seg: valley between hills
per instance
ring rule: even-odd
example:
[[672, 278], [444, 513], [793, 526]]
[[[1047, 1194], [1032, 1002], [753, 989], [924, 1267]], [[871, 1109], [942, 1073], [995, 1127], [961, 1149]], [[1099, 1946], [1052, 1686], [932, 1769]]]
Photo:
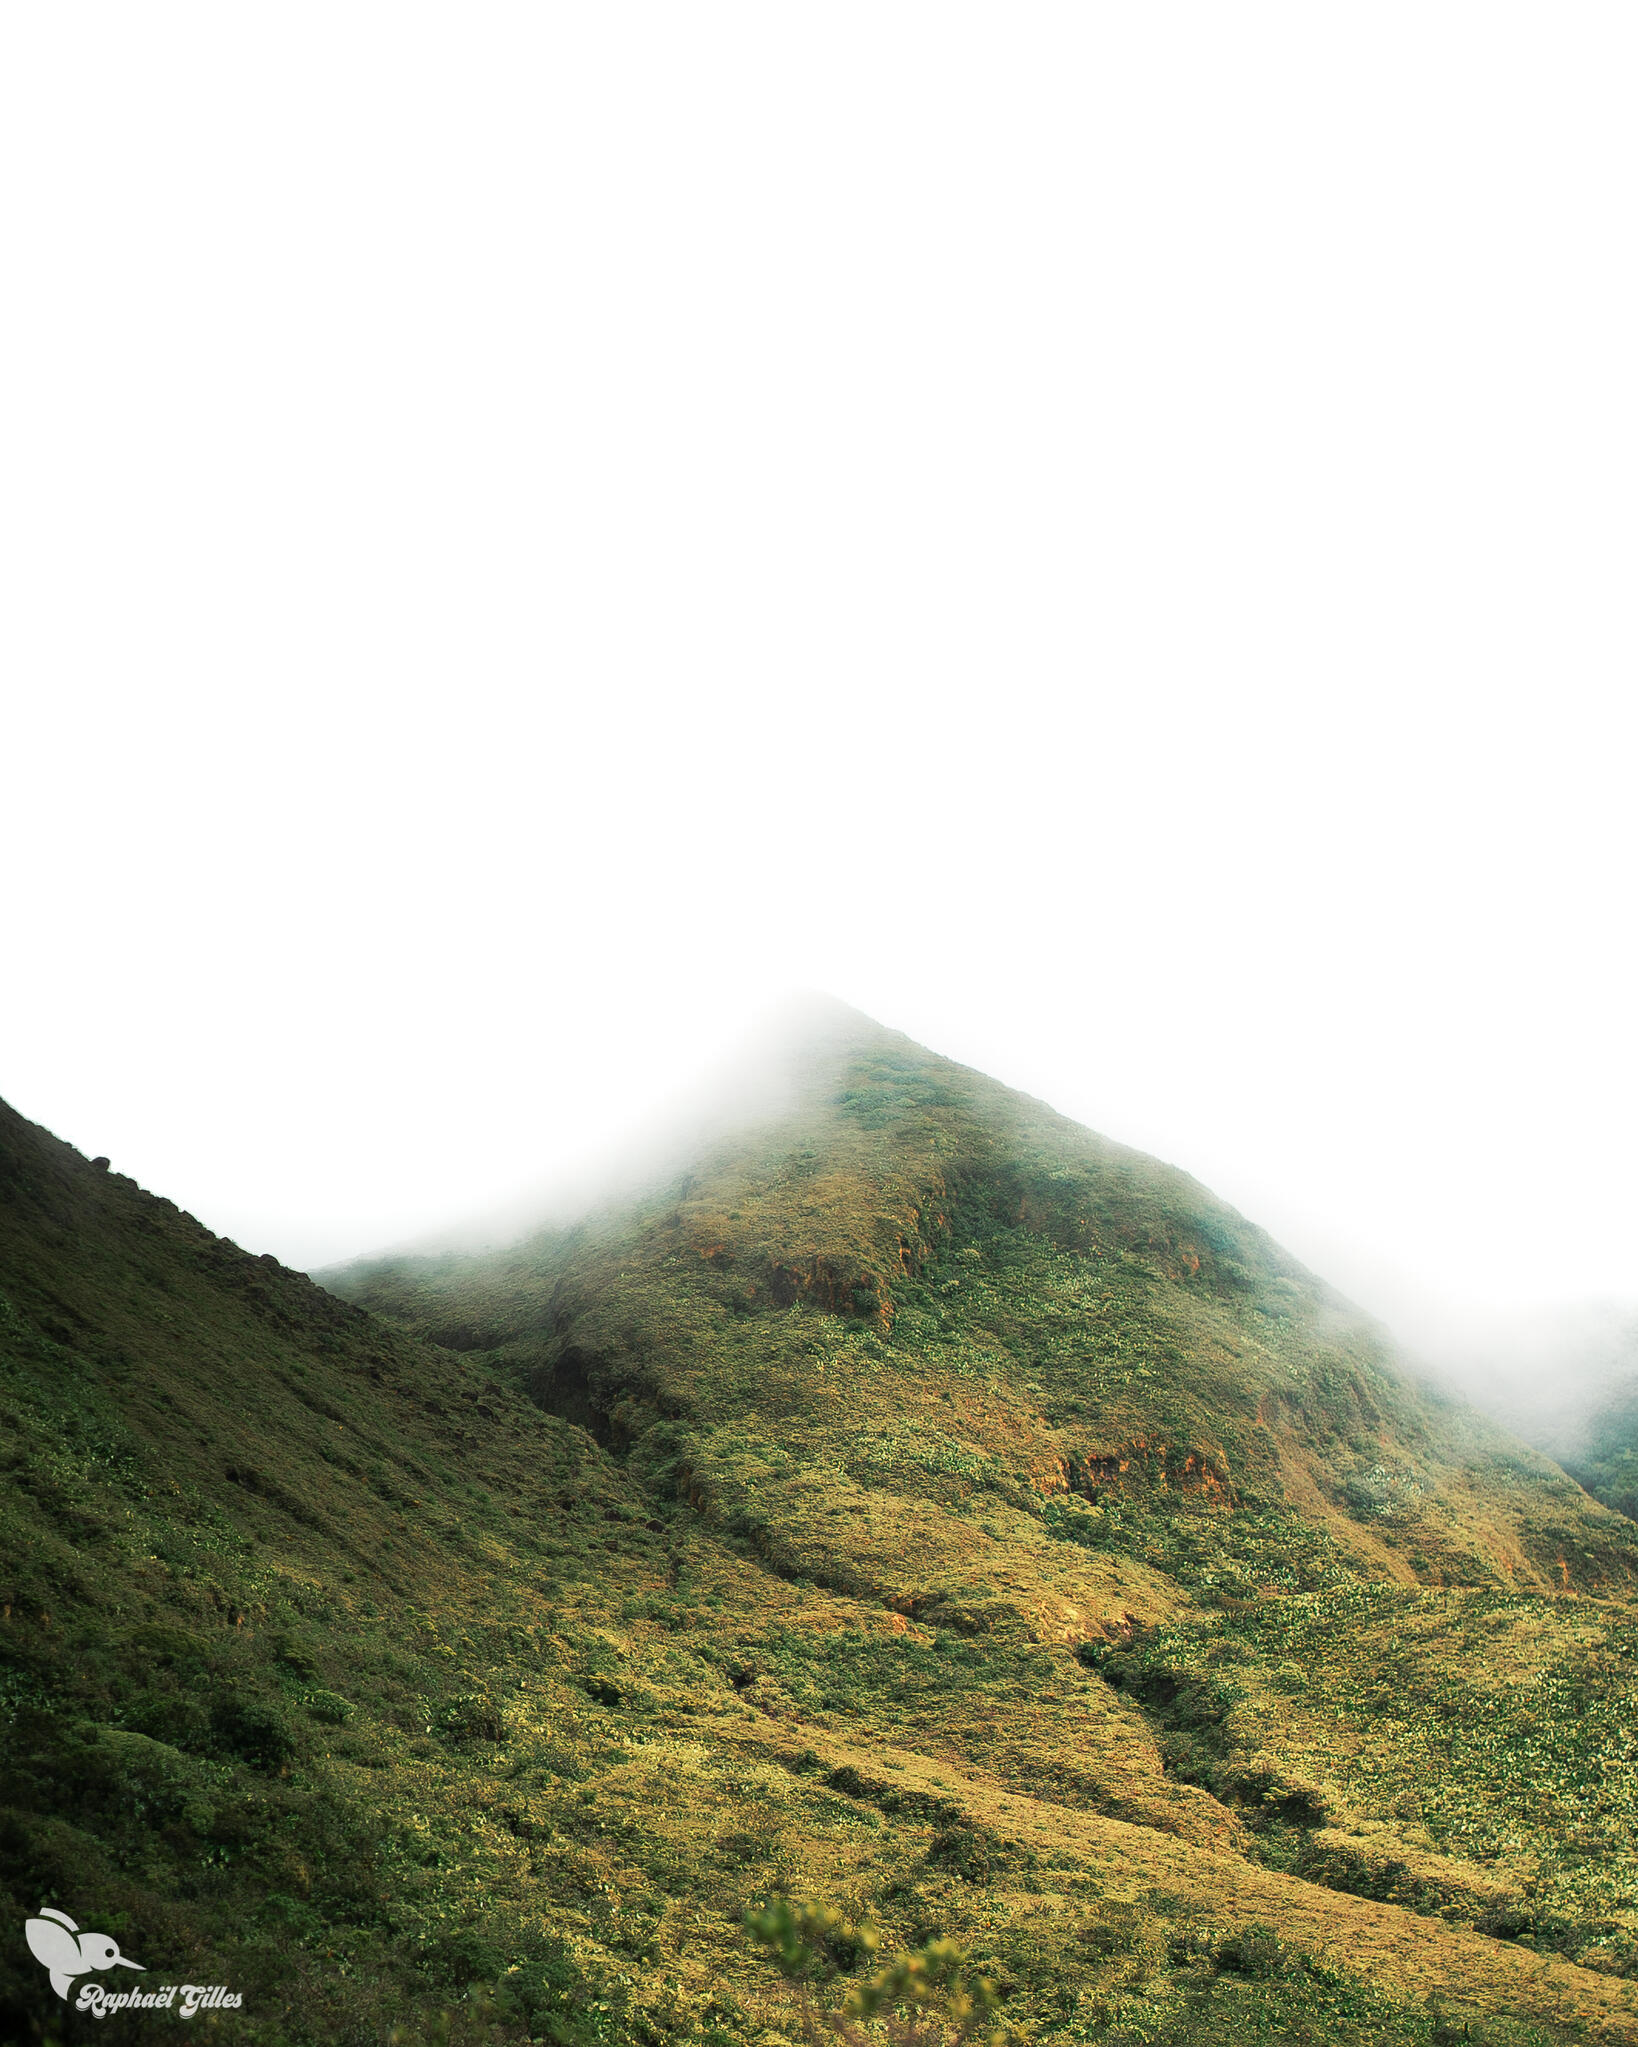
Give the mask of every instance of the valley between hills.
[[264, 2047], [544, 2041], [567, 2047], [798, 2041], [851, 2001], [884, 2039], [905, 1986], [925, 1997], [923, 2037], [1181, 2047], [1195, 2042], [1638, 2044], [1638, 1525], [1481, 1415], [1420, 1381], [1387, 1334], [1200, 1185], [850, 1011], [810, 1018], [777, 1108], [723, 1128], [677, 1168], [581, 1220], [495, 1253], [383, 1259], [312, 1279], [216, 1237], [189, 1214], [0, 1107], [0, 1914], [0, 2034], [23, 2041], [144, 2038], [156, 2015], [87, 2019], [56, 1996], [19, 1930], [44, 1905], [109, 1934], [152, 1975], [231, 1985], [244, 2002], [188, 2023]]

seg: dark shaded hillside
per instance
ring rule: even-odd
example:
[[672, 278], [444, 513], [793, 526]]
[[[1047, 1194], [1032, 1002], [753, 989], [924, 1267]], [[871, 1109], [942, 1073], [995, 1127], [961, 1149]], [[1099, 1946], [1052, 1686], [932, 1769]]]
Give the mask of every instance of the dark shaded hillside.
[[[1502, 1732], [1539, 1740], [1538, 1667], [1595, 1733], [1638, 1663], [1625, 1606], [1531, 1587], [1625, 1581], [1625, 1533], [1548, 1467], [1414, 1396], [1318, 1285], [1187, 1182], [1063, 1125], [890, 1039], [838, 1105], [822, 1072], [785, 1131], [745, 1135], [665, 1198], [503, 1265], [396, 1269], [369, 1289], [445, 1342], [391, 1325], [232, 1245], [0, 1107], [0, 1909], [12, 1928], [47, 1904], [113, 1937], [157, 1979], [228, 1983], [245, 2009], [190, 2022], [253, 2042], [514, 2041], [717, 2047], [792, 2036], [792, 2007], [739, 1915], [770, 1893], [825, 1901], [880, 1928], [884, 1953], [950, 1936], [995, 1983], [1014, 2038], [1184, 2043], [1283, 2039], [1425, 2047], [1443, 2011], [1497, 2044], [1638, 2037], [1629, 1967], [1631, 1851], [1579, 1847], [1638, 1813], [1638, 1758], [1609, 1749], [1598, 1772], [1556, 1732], [1550, 1804], [1456, 1746], [1457, 1799], [1419, 1807], [1413, 1766], [1373, 1777], [1361, 1754], [1411, 1757], [1444, 1706], [1423, 1666], [1471, 1669]], [[47, 2039], [81, 2031], [14, 1930], [0, 1957], [0, 2038]], [[1303, 1630], [1350, 1628], [1348, 1600], [1388, 1642], [1359, 1663], [1306, 1655]], [[146, 2038], [144, 2015], [95, 2024], [98, 2039]], [[836, 1996], [868, 1966], [862, 1943], [840, 1954]], [[1366, 1680], [1380, 1664], [1395, 1693], [1391, 1727]], [[1414, 1589], [1465, 1569], [1480, 1590]]]
[[[115, 1935], [152, 1969], [232, 1984], [246, 1992], [248, 2038], [375, 2038], [372, 2013], [429, 2008], [465, 1986], [467, 1961], [440, 1958], [443, 1929], [460, 1919], [434, 1842], [464, 1793], [466, 1751], [500, 1729], [562, 1608], [542, 1595], [567, 1557], [597, 1554], [601, 1597], [663, 1575], [662, 1543], [590, 1446], [463, 1360], [427, 1351], [268, 1259], [253, 1259], [121, 1176], [101, 1171], [0, 1106], [0, 1701], [7, 1720], [0, 1780], [0, 1882], [11, 1922], [49, 1901]], [[8, 1950], [0, 1976], [0, 2032], [25, 2039], [61, 2011], [27, 1952]], [[534, 1941], [538, 1969], [568, 1968]]]

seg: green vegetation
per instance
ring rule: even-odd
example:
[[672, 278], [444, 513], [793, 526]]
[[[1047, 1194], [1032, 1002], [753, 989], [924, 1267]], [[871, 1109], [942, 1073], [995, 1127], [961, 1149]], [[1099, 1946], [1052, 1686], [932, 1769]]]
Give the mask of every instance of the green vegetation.
[[774, 1956], [783, 1977], [799, 1989], [798, 2028], [805, 2040], [818, 2040], [828, 2030], [848, 2042], [863, 2043], [873, 2036], [862, 2022], [882, 2017], [888, 2038], [895, 2042], [960, 2042], [984, 2032], [994, 2047], [1006, 2041], [1006, 2027], [992, 2022], [1000, 2002], [996, 1987], [987, 1977], [971, 1977], [964, 1952], [956, 1942], [933, 1939], [916, 1951], [895, 1955], [850, 1986], [839, 2010], [828, 2011], [820, 2023], [813, 1995], [814, 1979], [876, 1955], [881, 1945], [880, 1934], [871, 1924], [851, 1925], [832, 1907], [795, 1907], [786, 1899], [775, 1899], [745, 1914], [746, 1931]]
[[1567, 1466], [1592, 1495], [1629, 1517], [1638, 1517], [1638, 1374], [1616, 1379], [1587, 1420], [1582, 1447], [1567, 1460]]
[[[604, 1216], [495, 1257], [395, 1263], [340, 1276], [330, 1292], [217, 1238], [0, 1109], [0, 1914], [12, 1927], [47, 1904], [112, 1935], [156, 1977], [230, 1984], [247, 2043], [487, 2041], [714, 2046], [919, 2023], [1042, 2042], [1549, 2042], [1638, 2039], [1638, 1898], [1629, 1853], [1636, 1530], [1531, 1452], [1403, 1377], [1384, 1338], [1203, 1189], [856, 1019], [842, 1019], [797, 1062], [789, 1108]], [[17, 1938], [0, 1959], [0, 2033], [59, 2038], [65, 2011]]]
[[1268, 1602], [1155, 1634], [1133, 1649], [1096, 1654], [1099, 1673], [1145, 1703], [1162, 1726], [1168, 1766], [1245, 1813], [1255, 1852], [1270, 1864], [1360, 1895], [1394, 1900], [1593, 1967], [1638, 1976], [1638, 1733], [1631, 1710], [1638, 1691], [1638, 1614], [1615, 1605], [1362, 1586]]

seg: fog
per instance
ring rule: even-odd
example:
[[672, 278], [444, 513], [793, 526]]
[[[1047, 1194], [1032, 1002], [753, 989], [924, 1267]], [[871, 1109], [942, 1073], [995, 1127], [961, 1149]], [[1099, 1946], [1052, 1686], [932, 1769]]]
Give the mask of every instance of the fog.
[[135, 14], [13, 10], [0, 27], [6, 402], [0, 1093], [245, 1244], [310, 1269], [592, 1182], [793, 988], [815, 986], [1204, 1179], [1375, 1312], [1482, 1381], [1508, 1339], [1584, 1304], [1638, 1301], [1631, 1006], [1634, 377], [1632, 15], [1616, 8], [704, 8], [228, 10], [160, 5]]

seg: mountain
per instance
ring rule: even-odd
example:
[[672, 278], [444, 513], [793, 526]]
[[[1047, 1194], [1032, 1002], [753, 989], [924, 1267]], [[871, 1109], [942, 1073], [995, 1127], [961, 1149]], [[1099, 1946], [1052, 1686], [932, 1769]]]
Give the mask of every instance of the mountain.
[[1592, 1495], [1629, 1517], [1638, 1517], [1638, 1332], [1634, 1332], [1627, 1370], [1602, 1386], [1585, 1419], [1578, 1444], [1565, 1454], [1565, 1464]]
[[[801, 2015], [740, 1916], [781, 1894], [878, 1927], [885, 1952], [959, 1941], [1017, 2037], [1118, 2042], [1638, 2039], [1638, 1749], [1629, 1733], [1638, 1650], [1638, 1528], [1469, 1410], [1419, 1386], [1382, 1333], [1197, 1184], [846, 1011], [809, 1019], [777, 1093], [645, 1189], [502, 1254], [379, 1262], [317, 1284], [220, 1241], [183, 1213], [0, 1109], [0, 1885], [13, 1923], [53, 1906], [158, 1972], [242, 1993], [226, 2024], [247, 2041], [516, 2040], [733, 2043], [796, 2036]], [[66, 2012], [17, 1933], [0, 1968], [0, 2023], [18, 2038], [58, 2038]], [[827, 1999], [871, 1973], [869, 1939], [837, 1936]]]
[[1638, 1511], [1638, 1310], [1630, 1303], [1606, 1302], [1538, 1310], [1509, 1318], [1507, 1325], [1452, 1349], [1442, 1362], [1452, 1384], [1471, 1388], [1475, 1397], [1510, 1430], [1560, 1462], [1594, 1497], [1630, 1516]]
[[[1400, 1369], [1390, 1338], [1189, 1177], [1089, 1133], [1040, 1105], [845, 1011], [821, 1011], [794, 1050], [778, 1111], [705, 1151], [667, 1182], [599, 1219], [484, 1258], [387, 1261], [330, 1276], [336, 1290], [447, 1348], [492, 1359], [493, 1367], [644, 1471], [661, 1467], [707, 1512], [744, 1518], [748, 1485], [761, 1501], [764, 1554], [784, 1572], [917, 1610], [937, 1595], [922, 1582], [954, 1506], [980, 1490], [1069, 1513], [1086, 1547], [1140, 1557], [1196, 1589], [1304, 1588], [1339, 1570], [1396, 1582], [1624, 1592], [1635, 1558], [1626, 1522], [1598, 1512], [1560, 1470]], [[851, 1519], [838, 1531], [828, 1489], [805, 1470], [850, 1469], [888, 1517], [873, 1548]], [[1161, 1505], [1181, 1498], [1229, 1510], [1200, 1520], [1193, 1559], [1175, 1554]], [[751, 1470], [748, 1430], [790, 1469]]]

